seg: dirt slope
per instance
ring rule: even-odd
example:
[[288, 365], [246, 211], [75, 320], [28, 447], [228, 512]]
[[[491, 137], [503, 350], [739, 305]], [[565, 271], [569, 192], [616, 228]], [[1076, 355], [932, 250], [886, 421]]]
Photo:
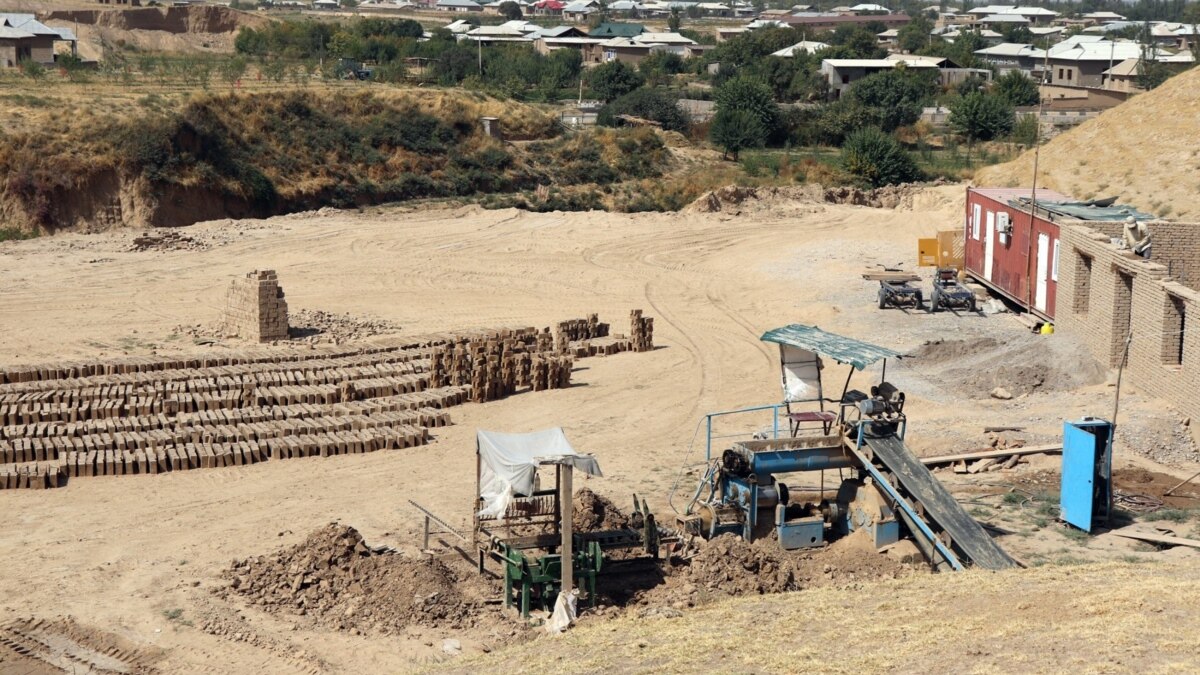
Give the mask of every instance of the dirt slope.
[[[1161, 216], [1184, 220], [1200, 218], [1200, 182], [1197, 172], [1200, 167], [1200, 70], [1194, 69], [1169, 80], [1156, 90], [1142, 94], [1055, 138], [1042, 148], [1039, 169], [1039, 184], [1081, 199], [1117, 195], [1124, 201]], [[1030, 184], [1034, 155], [1030, 150], [1011, 162], [981, 170], [976, 175], [975, 184], [989, 186], [1022, 186]]]
[[173, 33], [233, 33], [243, 26], [258, 27], [270, 22], [265, 17], [220, 6], [190, 6], [157, 8], [74, 10], [57, 10], [40, 13], [39, 18], [46, 20], [57, 20], [127, 30], [163, 31]]
[[[1107, 672], [1195, 671], [1200, 662], [1192, 638], [1200, 628], [1200, 615], [1178, 599], [1200, 581], [1200, 570], [1194, 564], [1110, 565], [933, 575], [840, 588], [814, 589], [799, 595], [785, 594], [723, 601], [683, 618], [627, 618], [584, 626], [559, 639], [545, 638], [452, 665], [451, 672], [508, 673], [534, 661], [565, 664], [572, 673], [697, 672], [789, 673], [803, 670], [829, 673], [922, 672], [931, 662], [939, 672], [1049, 672], [1095, 667]], [[1113, 581], [1137, 578], [1136, 584]]]

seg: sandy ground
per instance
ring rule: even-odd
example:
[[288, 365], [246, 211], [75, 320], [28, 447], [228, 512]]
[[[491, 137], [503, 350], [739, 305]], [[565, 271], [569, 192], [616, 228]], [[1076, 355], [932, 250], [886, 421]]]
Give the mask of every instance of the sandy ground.
[[[0, 244], [0, 353], [5, 361], [27, 363], [83, 356], [198, 350], [173, 327], [215, 321], [228, 280], [252, 269], [277, 269], [291, 307], [352, 313], [395, 321], [408, 333], [496, 325], [543, 325], [593, 312], [619, 325], [634, 307], [656, 319], [656, 352], [583, 360], [570, 388], [452, 409], [456, 425], [439, 430], [437, 443], [412, 450], [140, 477], [93, 478], [54, 491], [0, 491], [0, 511], [9, 515], [0, 542], [0, 617], [69, 615], [162, 655], [157, 667], [169, 672], [396, 672], [439, 659], [441, 634], [415, 630], [408, 637], [380, 639], [319, 631], [212, 597], [228, 562], [299, 542], [311, 529], [334, 520], [354, 525], [372, 542], [413, 551], [421, 522], [405, 501], [412, 498], [459, 525], [469, 520], [475, 428], [520, 432], [561, 424], [578, 449], [597, 454], [606, 476], [586, 484], [622, 503], [635, 491], [661, 513], [702, 413], [777, 400], [777, 357], [757, 339], [764, 330], [791, 322], [809, 323], [907, 351], [935, 339], [973, 341], [987, 336], [1026, 355], [1041, 352], [1008, 317], [911, 314], [874, 309], [874, 288], [857, 277], [864, 265], [912, 263], [916, 238], [958, 222], [962, 188], [954, 185], [918, 195], [913, 210], [887, 210], [797, 202], [741, 205], [741, 214], [534, 214], [463, 207], [412, 207], [296, 215], [263, 221], [208, 223], [185, 230], [206, 250], [128, 252], [131, 234], [75, 235]], [[914, 365], [890, 368], [890, 378], [914, 392], [909, 403], [911, 445], [920, 453], [971, 449], [985, 442], [982, 424], [1023, 423], [1031, 440], [1054, 437], [1064, 417], [1108, 412], [1112, 394], [1105, 382], [1002, 401], [965, 393]], [[1032, 530], [1004, 538], [1004, 545], [1021, 556], [1050, 555], [1069, 540]], [[242, 640], [219, 639], [196, 628], [214, 620], [236, 628]], [[1155, 466], [1128, 448], [1119, 448], [1119, 465]], [[510, 629], [499, 625], [494, 636], [475, 634], [464, 640], [467, 653]], [[1130, 394], [1129, 415], [1154, 404]], [[1026, 477], [1054, 465], [1053, 459], [1024, 468]], [[770, 424], [765, 416], [730, 432]], [[1110, 556], [1125, 555], [1134, 547], [1114, 545]]]

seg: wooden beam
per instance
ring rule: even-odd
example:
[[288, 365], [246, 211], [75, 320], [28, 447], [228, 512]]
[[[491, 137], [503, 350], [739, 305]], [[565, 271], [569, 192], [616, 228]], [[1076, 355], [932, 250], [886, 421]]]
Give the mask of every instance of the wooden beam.
[[1061, 451], [1061, 444], [1001, 449], [982, 452], [954, 454], [919, 458], [921, 462], [927, 466], [980, 459], [988, 459], [1035, 454], [1053, 454]]
[[1113, 530], [1112, 534], [1126, 538], [1134, 539], [1152, 543], [1168, 545], [1179, 545], [1200, 548], [1200, 540], [1190, 539], [1150, 533], [1131, 531]]
[[862, 275], [863, 280], [874, 281], [907, 282], [920, 281], [921, 277], [916, 274], [904, 272], [873, 271], [869, 272], [864, 272]]

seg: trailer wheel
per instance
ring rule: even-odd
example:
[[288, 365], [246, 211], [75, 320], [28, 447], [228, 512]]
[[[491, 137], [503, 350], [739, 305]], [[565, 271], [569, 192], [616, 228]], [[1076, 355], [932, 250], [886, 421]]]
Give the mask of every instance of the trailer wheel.
[[939, 311], [939, 294], [936, 287], [933, 292], [932, 297], [930, 303], [930, 312], [935, 313]]
[[968, 308], [970, 312], [977, 312], [977, 307], [976, 298], [973, 296], [969, 299]]
[[887, 296], [885, 290], [881, 287], [878, 292], [878, 309], [885, 309], [887, 305]]
[[923, 295], [921, 291], [917, 291], [915, 294], [915, 308], [919, 310], [923, 308]]

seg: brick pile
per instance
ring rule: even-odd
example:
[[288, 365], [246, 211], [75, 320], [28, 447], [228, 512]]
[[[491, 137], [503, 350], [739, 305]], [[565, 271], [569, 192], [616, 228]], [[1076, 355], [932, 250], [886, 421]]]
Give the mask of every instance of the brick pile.
[[521, 331], [501, 331], [467, 338], [434, 349], [431, 354], [429, 380], [434, 386], [470, 386], [470, 399], [474, 402], [485, 402], [499, 399], [516, 393], [522, 389], [540, 390], [569, 387], [573, 358], [559, 354], [549, 330], [539, 331], [528, 329]]
[[653, 350], [653, 318], [643, 316], [640, 309], [631, 310], [631, 336], [632, 350], [636, 352], [644, 352]]
[[[110, 361], [81, 361], [0, 368], [0, 489], [62, 487], [70, 478], [137, 475], [248, 465], [266, 461], [404, 449], [429, 443], [432, 429], [452, 423], [446, 409], [469, 401], [490, 401], [526, 390], [537, 391], [569, 387], [574, 357], [558, 352], [550, 329], [509, 328], [378, 340], [369, 345], [313, 348], [305, 351], [263, 348], [175, 357], [134, 357]], [[608, 328], [591, 317], [580, 324], [569, 322], [576, 335], [593, 335]]]
[[255, 342], [267, 342], [288, 339], [288, 310], [283, 290], [279, 285], [276, 273], [271, 270], [256, 270], [232, 282], [227, 294], [221, 330], [225, 335], [237, 337]]

